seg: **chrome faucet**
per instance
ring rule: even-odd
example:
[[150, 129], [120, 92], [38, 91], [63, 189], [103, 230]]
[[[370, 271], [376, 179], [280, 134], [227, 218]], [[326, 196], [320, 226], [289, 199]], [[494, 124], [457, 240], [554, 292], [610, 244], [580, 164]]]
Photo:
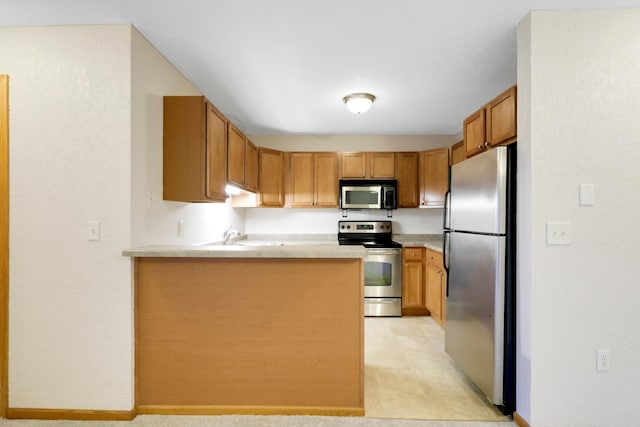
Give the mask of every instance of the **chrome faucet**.
[[230, 225], [224, 230], [223, 235], [223, 245], [226, 245], [228, 241], [234, 233], [232, 230], [232, 225]]

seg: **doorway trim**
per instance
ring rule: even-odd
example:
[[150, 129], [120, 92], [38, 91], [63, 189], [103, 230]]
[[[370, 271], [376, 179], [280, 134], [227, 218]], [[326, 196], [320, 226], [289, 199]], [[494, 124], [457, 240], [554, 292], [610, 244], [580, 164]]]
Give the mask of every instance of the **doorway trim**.
[[8, 321], [9, 267], [9, 97], [8, 93], [9, 89], [8, 82], [10, 78], [6, 75], [0, 75], [0, 250], [0, 378], [0, 417], [5, 418], [7, 414], [8, 398]]

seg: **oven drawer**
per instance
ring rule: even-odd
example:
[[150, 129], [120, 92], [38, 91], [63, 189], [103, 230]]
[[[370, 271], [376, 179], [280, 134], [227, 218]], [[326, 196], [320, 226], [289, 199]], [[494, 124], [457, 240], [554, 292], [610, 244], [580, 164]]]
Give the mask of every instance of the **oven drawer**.
[[364, 305], [364, 315], [370, 317], [393, 316], [401, 316], [402, 309], [401, 306], [401, 298], [365, 298]]

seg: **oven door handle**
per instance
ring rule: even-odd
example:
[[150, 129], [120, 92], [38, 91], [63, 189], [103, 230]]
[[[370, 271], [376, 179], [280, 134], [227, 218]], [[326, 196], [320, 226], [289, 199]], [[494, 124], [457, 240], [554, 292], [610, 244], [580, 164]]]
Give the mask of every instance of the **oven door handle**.
[[391, 304], [395, 303], [395, 300], [390, 298], [378, 298], [366, 297], [364, 301], [365, 304]]
[[373, 255], [394, 255], [402, 253], [400, 248], [369, 248], [368, 250], [367, 248], [367, 253]]

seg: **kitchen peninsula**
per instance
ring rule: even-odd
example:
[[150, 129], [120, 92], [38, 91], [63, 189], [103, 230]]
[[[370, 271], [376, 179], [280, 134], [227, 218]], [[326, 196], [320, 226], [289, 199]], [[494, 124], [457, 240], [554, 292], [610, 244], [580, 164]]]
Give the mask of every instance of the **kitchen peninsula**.
[[230, 245], [144, 247], [125, 250], [123, 255], [135, 258], [136, 404], [138, 413], [193, 414], [222, 414], [226, 413], [364, 415], [363, 260], [367, 251], [360, 246], [316, 245], [285, 245], [254, 246]]

